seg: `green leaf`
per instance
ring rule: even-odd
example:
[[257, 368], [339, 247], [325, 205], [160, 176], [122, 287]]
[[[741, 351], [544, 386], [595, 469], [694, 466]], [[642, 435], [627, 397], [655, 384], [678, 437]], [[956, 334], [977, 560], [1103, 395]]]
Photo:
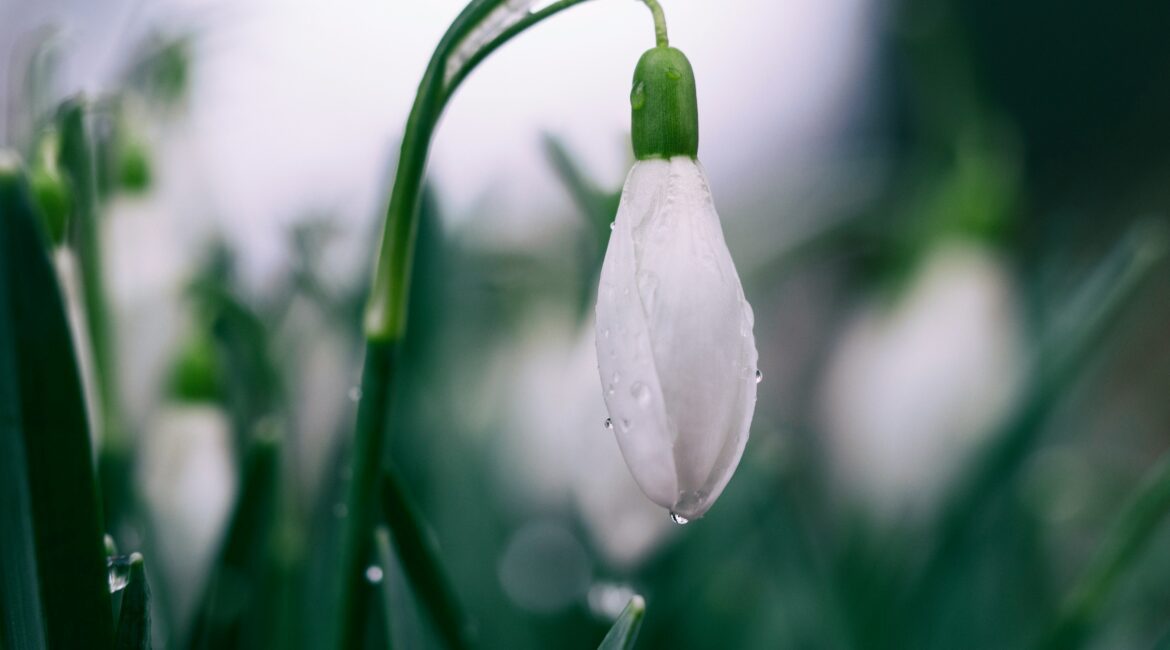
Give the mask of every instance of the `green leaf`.
[[278, 605], [279, 595], [268, 592], [271, 563], [274, 558], [274, 543], [279, 505], [279, 437], [266, 432], [256, 435], [246, 457], [242, 485], [227, 531], [203, 595], [201, 605], [189, 637], [188, 648], [268, 647], [272, 609]]
[[643, 621], [645, 610], [645, 601], [640, 595], [634, 595], [599, 646], [599, 650], [629, 650], [633, 648]]
[[371, 568], [381, 572], [374, 579], [367, 572], [367, 579], [377, 583], [380, 588], [382, 614], [387, 642], [390, 650], [425, 647], [424, 632], [416, 603], [411, 592], [402, 564], [394, 551], [391, 531], [385, 526], [379, 526], [375, 533], [375, 554], [378, 565]]
[[1152, 536], [1170, 515], [1170, 453], [1150, 473], [1150, 474], [1108, 533], [1100, 549], [1071, 592], [1052, 631], [1042, 647], [1049, 648], [1075, 648], [1084, 644], [1101, 609], [1115, 589], [1120, 580], [1145, 550]]
[[129, 572], [128, 581], [122, 593], [121, 609], [115, 636], [115, 650], [151, 650], [150, 599], [150, 592], [145, 573], [143, 555], [134, 552], [129, 559]]
[[398, 556], [423, 608], [447, 646], [454, 650], [471, 647], [472, 625], [464, 613], [440, 560], [438, 548], [428, 527], [414, 505], [409, 499], [396, 473], [386, 469], [382, 475], [382, 506], [384, 519], [392, 533]]
[[[0, 545], [0, 647], [18, 647], [43, 648], [45, 644], [43, 615], [36, 572], [36, 555], [32, 527], [32, 508], [19, 402], [19, 384], [15, 360], [16, 350], [12, 316], [9, 308], [8, 285], [7, 280], [0, 282], [0, 495], [0, 530], [5, 531], [4, 543]], [[0, 169], [0, 216], [7, 224], [14, 197], [10, 195], [17, 181], [15, 169]], [[8, 228], [0, 228], [0, 251], [7, 250]], [[4, 273], [6, 267], [0, 267], [0, 273]]]
[[[72, 340], [55, 274], [46, 253], [46, 243], [24, 179], [9, 171], [0, 181], [0, 282], [5, 285], [7, 307], [5, 352], [4, 411], [8, 420], [5, 435], [22, 434], [31, 518], [15, 530], [33, 531], [44, 626], [49, 647], [109, 648], [113, 635], [98, 496], [85, 405]], [[11, 544], [6, 534], [4, 546]]]

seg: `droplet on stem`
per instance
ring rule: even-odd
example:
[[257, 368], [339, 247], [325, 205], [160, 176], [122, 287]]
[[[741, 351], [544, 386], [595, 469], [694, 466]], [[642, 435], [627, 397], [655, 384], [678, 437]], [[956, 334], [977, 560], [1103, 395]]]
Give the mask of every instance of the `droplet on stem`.
[[122, 590], [128, 585], [130, 572], [130, 556], [116, 556], [107, 559], [108, 577], [108, 585], [110, 593], [115, 593]]
[[381, 583], [384, 574], [382, 568], [376, 565], [372, 565], [366, 568], [365, 574], [366, 580], [372, 584], [377, 584]]

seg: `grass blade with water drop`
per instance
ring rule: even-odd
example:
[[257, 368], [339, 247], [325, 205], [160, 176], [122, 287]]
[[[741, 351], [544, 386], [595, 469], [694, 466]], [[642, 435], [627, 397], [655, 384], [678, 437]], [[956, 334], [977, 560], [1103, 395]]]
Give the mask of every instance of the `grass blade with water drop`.
[[128, 582], [122, 593], [121, 608], [116, 629], [114, 646], [116, 650], [151, 650], [150, 599], [150, 592], [145, 573], [143, 555], [134, 552], [130, 557]]
[[40, 223], [22, 176], [7, 172], [0, 181], [0, 281], [6, 285], [8, 320], [15, 354], [9, 358], [8, 398], [7, 413], [19, 413], [19, 428], [22, 436], [38, 579], [48, 647], [110, 648], [113, 636], [101, 521], [87, 415], [71, 336], [57, 280], [48, 257]]
[[631, 599], [599, 646], [599, 650], [631, 650], [634, 646], [642, 624], [645, 612], [645, 602], [641, 596], [635, 595]]

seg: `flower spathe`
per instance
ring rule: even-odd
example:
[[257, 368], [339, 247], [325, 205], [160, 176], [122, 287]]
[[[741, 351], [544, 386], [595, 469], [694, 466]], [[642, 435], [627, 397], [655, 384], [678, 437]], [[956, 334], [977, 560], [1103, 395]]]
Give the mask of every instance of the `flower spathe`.
[[697, 161], [687, 155], [636, 161], [626, 181], [600, 277], [596, 329], [598, 363], [604, 397], [621, 451], [637, 484], [650, 499], [686, 521], [701, 517], [725, 488], [743, 453], [756, 401], [757, 352], [752, 331], [753, 315], [724, 239], [704, 171]]

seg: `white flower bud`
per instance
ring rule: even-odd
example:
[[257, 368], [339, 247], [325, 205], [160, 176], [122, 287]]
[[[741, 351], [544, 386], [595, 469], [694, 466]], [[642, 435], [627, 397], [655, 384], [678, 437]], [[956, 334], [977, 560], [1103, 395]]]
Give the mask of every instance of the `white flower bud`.
[[743, 454], [756, 400], [757, 353], [752, 332], [753, 316], [726, 245], [703, 169], [688, 156], [636, 161], [626, 182], [601, 273], [597, 309], [596, 339], [603, 394], [623, 456], [637, 484], [652, 501], [668, 509], [679, 524], [703, 515], [723, 490]]

